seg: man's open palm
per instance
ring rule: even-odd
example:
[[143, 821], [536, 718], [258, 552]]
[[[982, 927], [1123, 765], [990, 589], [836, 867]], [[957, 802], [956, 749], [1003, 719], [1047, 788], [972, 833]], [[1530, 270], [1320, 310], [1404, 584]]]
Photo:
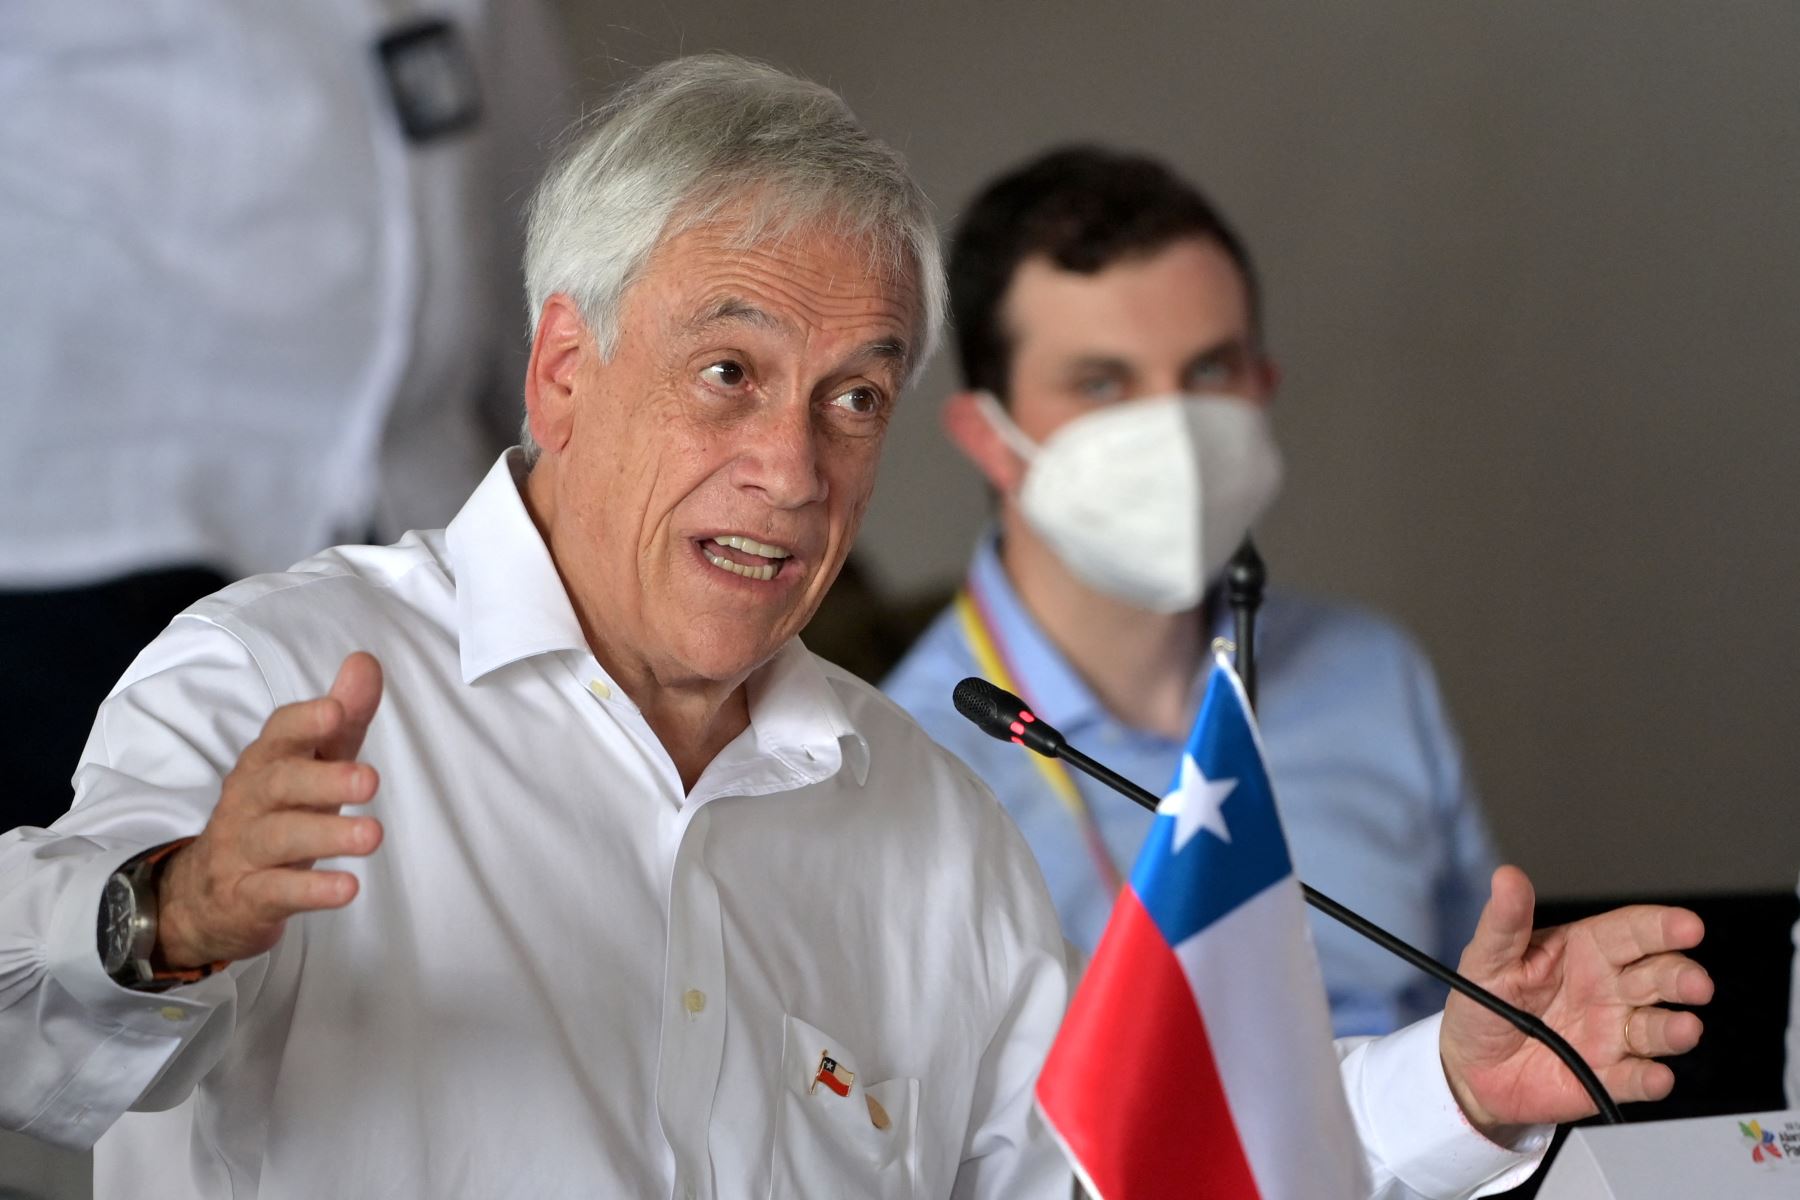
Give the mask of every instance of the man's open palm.
[[[1714, 988], [1704, 968], [1679, 952], [1699, 944], [1704, 931], [1699, 917], [1686, 909], [1646, 905], [1625, 907], [1566, 925], [1533, 932], [1534, 893], [1528, 878], [1515, 867], [1502, 867], [1493, 875], [1491, 896], [1459, 965], [1462, 972], [1517, 1007], [1541, 1017], [1575, 1047], [1617, 1101], [1660, 1100], [1673, 1087], [1673, 1071], [1653, 1059], [1686, 1052], [1699, 1042], [1700, 1018], [1656, 1006], [1667, 1003], [1705, 1004]], [[1453, 994], [1446, 1007], [1439, 1044], [1450, 1085], [1474, 1124], [1489, 1131], [1517, 1125], [1564, 1122], [1592, 1114], [1596, 1110], [1579, 1083], [1551, 1051], [1471, 1001]]]

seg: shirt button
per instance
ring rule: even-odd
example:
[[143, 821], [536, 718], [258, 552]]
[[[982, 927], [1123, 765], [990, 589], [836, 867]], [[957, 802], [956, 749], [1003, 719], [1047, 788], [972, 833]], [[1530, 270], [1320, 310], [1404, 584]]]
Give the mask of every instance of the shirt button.
[[185, 1020], [187, 1016], [187, 1011], [177, 1006], [162, 1006], [158, 1011], [165, 1020], [172, 1022], [179, 1022]]
[[690, 988], [683, 994], [683, 1005], [690, 1017], [696, 1016], [704, 1011], [706, 1004], [706, 995], [698, 989]]
[[588, 687], [591, 693], [601, 700], [611, 699], [612, 688], [603, 680], [597, 678], [590, 681]]

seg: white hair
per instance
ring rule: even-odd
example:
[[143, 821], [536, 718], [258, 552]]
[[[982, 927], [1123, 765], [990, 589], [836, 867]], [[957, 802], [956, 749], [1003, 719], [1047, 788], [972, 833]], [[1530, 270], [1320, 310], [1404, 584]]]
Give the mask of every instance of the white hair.
[[[718, 53], [666, 61], [641, 75], [580, 126], [528, 205], [525, 287], [533, 334], [548, 297], [561, 292], [573, 299], [605, 359], [616, 350], [622, 299], [660, 243], [741, 204], [746, 211], [740, 238], [745, 246], [819, 225], [868, 243], [878, 268], [915, 282], [920, 299], [919, 328], [910, 351], [909, 376], [917, 376], [936, 344], [946, 305], [942, 256], [929, 202], [898, 153], [863, 130], [843, 99], [828, 89], [760, 63]], [[521, 435], [529, 458], [538, 454], [527, 423]]]

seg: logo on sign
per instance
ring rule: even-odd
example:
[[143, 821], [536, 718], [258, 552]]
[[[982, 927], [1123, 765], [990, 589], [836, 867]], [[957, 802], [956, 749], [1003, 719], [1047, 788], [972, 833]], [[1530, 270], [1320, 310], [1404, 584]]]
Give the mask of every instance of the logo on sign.
[[1800, 1162], [1800, 1121], [1786, 1121], [1779, 1130], [1764, 1128], [1758, 1120], [1737, 1122], [1744, 1146], [1754, 1163]]
[[1778, 1158], [1782, 1156], [1773, 1131], [1763, 1129], [1759, 1122], [1753, 1120], [1749, 1122], [1739, 1122], [1739, 1128], [1747, 1143], [1753, 1161], [1759, 1163], [1770, 1157]]

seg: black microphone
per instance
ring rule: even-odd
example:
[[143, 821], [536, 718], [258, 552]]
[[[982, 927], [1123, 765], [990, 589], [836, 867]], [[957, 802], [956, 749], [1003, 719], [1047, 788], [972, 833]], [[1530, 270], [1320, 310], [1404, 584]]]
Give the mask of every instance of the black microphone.
[[[1575, 1076], [1608, 1124], [1623, 1124], [1623, 1116], [1590, 1067], [1569, 1043], [1538, 1017], [1520, 1010], [1413, 946], [1302, 882], [1300, 887], [1307, 902], [1349, 928], [1507, 1021], [1515, 1028], [1549, 1047]], [[1059, 758], [1154, 813], [1161, 801], [1157, 796], [1092, 759], [1068, 743], [1061, 733], [1037, 717], [1021, 699], [980, 677], [966, 677], [953, 690], [955, 710], [991, 736], [1018, 744], [1045, 756]]]
[[1251, 708], [1256, 706], [1257, 684], [1255, 645], [1255, 617], [1261, 605], [1267, 577], [1266, 569], [1250, 535], [1246, 534], [1238, 549], [1228, 563], [1225, 576], [1225, 591], [1233, 614], [1236, 651], [1234, 662]]

